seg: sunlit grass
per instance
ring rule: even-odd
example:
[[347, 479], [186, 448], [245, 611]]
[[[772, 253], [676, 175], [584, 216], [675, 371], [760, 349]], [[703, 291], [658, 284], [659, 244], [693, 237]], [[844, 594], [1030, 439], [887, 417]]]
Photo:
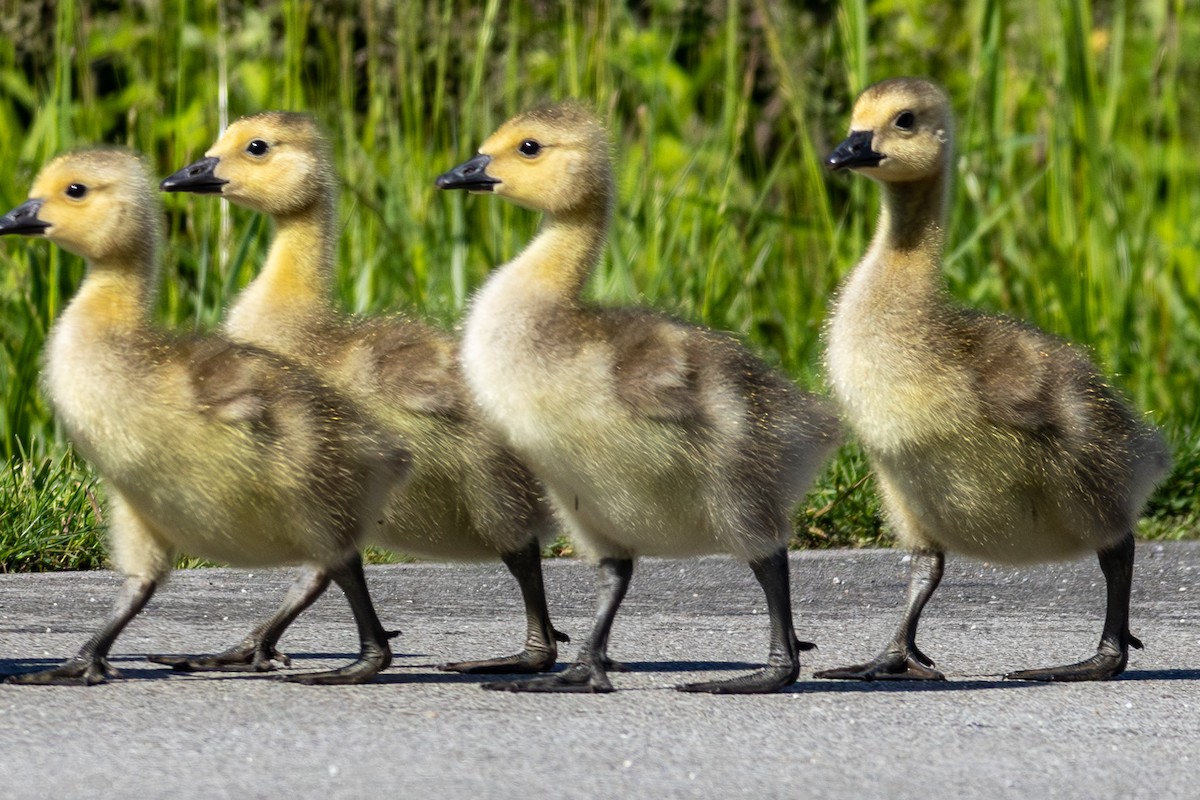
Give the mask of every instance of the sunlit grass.
[[104, 562], [104, 554], [98, 530], [103, 518], [94, 477], [67, 452], [59, 458], [25, 458], [12, 460], [0, 470], [0, 572], [95, 568]]
[[[15, 2], [0, 27], [0, 206], [19, 203], [36, 169], [59, 150], [102, 141], [136, 147], [164, 175], [201, 155], [229, 118], [273, 107], [310, 109], [330, 130], [342, 179], [339, 297], [348, 310], [367, 313], [400, 307], [452, 327], [491, 267], [515, 255], [537, 227], [536, 216], [513, 206], [433, 190], [433, 177], [467, 157], [506, 116], [538, 103], [574, 95], [608, 117], [621, 194], [609, 248], [590, 290], [605, 301], [648, 303], [736, 333], [807, 388], [822, 390], [820, 327], [837, 283], [861, 253], [875, 223], [877, 197], [869, 182], [825, 175], [819, 159], [845, 132], [852, 97], [870, 81], [897, 74], [926, 73], [947, 85], [958, 111], [958, 168], [946, 274], [951, 292], [971, 305], [1017, 315], [1085, 345], [1135, 402], [1166, 428], [1181, 465], [1150, 506], [1154, 535], [1193, 534], [1200, 514], [1195, 488], [1200, 412], [1195, 374], [1200, 355], [1200, 107], [1200, 16], [1185, 12], [1185, 1], [971, 0], [960, 4], [851, 0], [828, 4], [652, 2], [535, 4], [447, 0], [317, 4], [292, 0], [264, 7], [219, 1], [91, 4]], [[66, 452], [36, 381], [43, 336], [79, 280], [81, 264], [42, 242], [6, 239], [0, 246], [0, 446], [14, 476], [26, 468], [21, 452]], [[230, 297], [255, 274], [270, 233], [261, 219], [207, 197], [169, 196], [160, 317], [166, 325], [204, 330], [215, 327]], [[862, 455], [849, 447], [827, 470], [797, 520], [797, 541], [806, 545], [885, 542]]]

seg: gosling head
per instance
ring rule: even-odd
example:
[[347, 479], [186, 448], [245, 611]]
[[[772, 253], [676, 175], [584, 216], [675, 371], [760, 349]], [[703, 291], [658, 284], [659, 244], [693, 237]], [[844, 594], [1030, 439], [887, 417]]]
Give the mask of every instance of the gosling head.
[[220, 195], [251, 210], [275, 216], [286, 216], [308, 208], [325, 197], [331, 197], [335, 183], [330, 146], [313, 117], [303, 113], [271, 111], [241, 118], [232, 123], [200, 160], [181, 169], [160, 183], [161, 191]]
[[607, 212], [613, 193], [613, 181], [608, 139], [604, 129], [596, 115], [579, 103], [568, 101], [540, 108], [521, 114], [505, 123], [480, 146], [477, 156], [445, 173], [435, 181], [439, 189], [463, 189], [477, 193], [490, 192], [507, 198], [521, 206], [552, 215], [560, 215], [591, 211]]
[[826, 166], [832, 170], [851, 169], [883, 182], [905, 182], [929, 178], [944, 171], [951, 153], [952, 115], [949, 97], [940, 86], [923, 78], [895, 78], [873, 84], [862, 92], [854, 105], [849, 135], [826, 159]]
[[96, 149], [72, 152], [59, 156], [44, 167], [35, 179], [27, 201], [0, 218], [0, 234], [39, 235], [92, 262], [105, 262], [124, 259], [133, 261], [153, 250], [157, 237], [158, 209], [145, 165], [139, 157], [128, 151], [117, 149]]

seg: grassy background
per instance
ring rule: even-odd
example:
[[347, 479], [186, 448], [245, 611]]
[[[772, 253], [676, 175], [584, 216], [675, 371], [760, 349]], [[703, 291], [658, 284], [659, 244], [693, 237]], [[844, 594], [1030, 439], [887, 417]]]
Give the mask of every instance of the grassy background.
[[[432, 190], [433, 177], [467, 157], [498, 122], [533, 104], [566, 97], [584, 98], [608, 117], [620, 182], [620, 204], [608, 253], [591, 286], [595, 295], [614, 302], [641, 301], [744, 335], [755, 348], [810, 389], [822, 388], [820, 333], [827, 301], [867, 244], [878, 202], [870, 182], [824, 175], [819, 158], [844, 135], [853, 96], [871, 81], [897, 74], [927, 74], [946, 84], [957, 104], [960, 153], [946, 273], [951, 292], [972, 305], [1015, 314], [1086, 345], [1134, 401], [1164, 427], [1176, 452], [1178, 467], [1152, 500], [1143, 536], [1194, 536], [1200, 523], [1197, 365], [1200, 361], [1200, 100], [1200, 15], [1185, 12], [1185, 0], [1028, 0], [781, 2], [777, 1], [519, 2], [449, 0], [279, 3], [266, 9], [229, 0], [4, 1], [0, 24], [0, 206], [19, 204], [39, 166], [60, 150], [101, 141], [143, 150], [162, 176], [200, 156], [230, 118], [268, 108], [310, 109], [331, 132], [343, 180], [340, 297], [356, 313], [403, 307], [451, 326], [490, 267], [513, 256], [532, 235], [537, 218], [508, 204]], [[0, 246], [0, 392], [0, 570], [95, 565], [102, 490], [62, 440], [35, 382], [45, 332], [80, 280], [82, 264], [47, 243], [6, 238]], [[261, 261], [271, 231], [261, 220], [209, 198], [169, 196], [161, 320], [174, 327], [209, 329]], [[797, 518], [797, 543], [808, 546], [887, 543], [862, 454], [850, 446], [832, 463]]]

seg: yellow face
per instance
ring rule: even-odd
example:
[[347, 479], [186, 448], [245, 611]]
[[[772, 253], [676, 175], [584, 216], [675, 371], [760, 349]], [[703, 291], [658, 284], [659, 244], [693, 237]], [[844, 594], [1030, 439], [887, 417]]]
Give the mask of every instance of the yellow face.
[[461, 188], [476, 192], [492, 192], [527, 208], [551, 214], [560, 214], [609, 202], [612, 193], [611, 160], [605, 132], [595, 116], [578, 104], [567, 102], [539, 109], [518, 116], [503, 125], [482, 144], [477, 157], [442, 176], [437, 184], [443, 188]]
[[830, 156], [827, 163], [834, 168], [850, 168], [884, 182], [902, 182], [923, 179], [940, 173], [945, 167], [951, 151], [952, 119], [949, 99], [940, 87], [925, 79], [899, 78], [878, 83], [866, 89], [856, 101], [850, 125], [850, 136]]
[[273, 215], [285, 215], [310, 206], [331, 190], [334, 184], [329, 147], [314, 121], [306, 115], [283, 112], [266, 112], [234, 121], [206, 153], [206, 157], [216, 160], [211, 174], [222, 183], [219, 190], [223, 197], [253, 210]]
[[39, 174], [29, 192], [30, 201], [40, 201], [35, 218], [45, 225], [43, 235], [68, 250], [90, 260], [103, 260], [152, 246], [157, 222], [157, 204], [145, 168], [140, 159], [131, 153], [118, 150], [93, 150], [66, 154], [53, 160]]

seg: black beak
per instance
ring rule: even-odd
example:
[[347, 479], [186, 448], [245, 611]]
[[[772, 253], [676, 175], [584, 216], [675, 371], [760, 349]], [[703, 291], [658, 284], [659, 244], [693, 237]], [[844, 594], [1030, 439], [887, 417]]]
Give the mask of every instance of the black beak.
[[486, 168], [492, 159], [489, 155], [480, 154], [437, 177], [435, 184], [438, 189], [462, 189], [470, 191], [492, 191], [494, 186], [501, 181], [486, 174]]
[[217, 157], [206, 157], [177, 171], [163, 180], [160, 185], [160, 190], [166, 192], [188, 192], [200, 194], [221, 194], [223, 186], [229, 182], [214, 175], [215, 169], [219, 162]]
[[832, 151], [825, 161], [827, 168], [834, 170], [862, 167], [873, 167], [878, 166], [885, 156], [872, 149], [872, 133], [868, 131], [852, 131], [848, 137]]
[[39, 219], [37, 215], [43, 203], [42, 199], [31, 199], [10, 211], [0, 218], [0, 234], [42, 235], [51, 225]]

